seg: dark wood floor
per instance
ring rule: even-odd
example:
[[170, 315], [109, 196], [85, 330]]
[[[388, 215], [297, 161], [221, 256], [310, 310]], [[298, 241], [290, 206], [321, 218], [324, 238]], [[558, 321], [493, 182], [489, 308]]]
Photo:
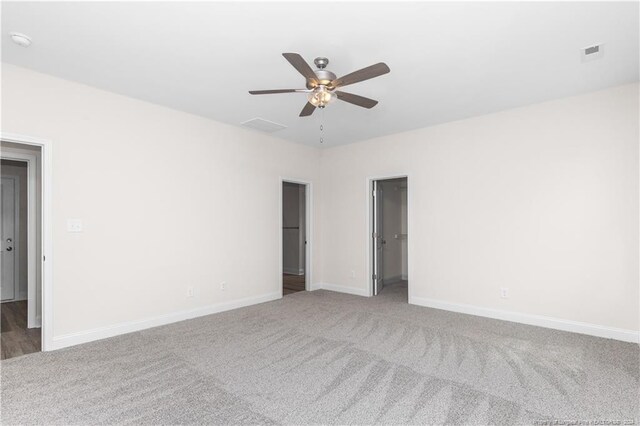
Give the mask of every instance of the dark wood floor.
[[41, 329], [37, 328], [27, 329], [27, 301], [18, 301], [16, 302], [8, 302], [0, 304], [0, 359], [5, 359], [40, 351], [41, 349]]
[[305, 275], [299, 275], [283, 274], [283, 295], [286, 295], [301, 291], [305, 291]]

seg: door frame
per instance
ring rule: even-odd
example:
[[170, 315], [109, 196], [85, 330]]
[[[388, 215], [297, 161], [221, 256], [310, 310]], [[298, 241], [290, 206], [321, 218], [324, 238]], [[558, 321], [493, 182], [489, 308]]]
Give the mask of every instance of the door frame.
[[279, 226], [279, 235], [278, 239], [279, 243], [279, 265], [278, 269], [279, 273], [278, 280], [279, 284], [280, 298], [283, 298], [283, 287], [282, 283], [283, 269], [283, 235], [282, 231], [283, 223], [282, 217], [283, 213], [283, 183], [293, 183], [305, 186], [305, 235], [307, 244], [305, 246], [305, 291], [314, 290], [311, 284], [312, 278], [313, 226], [313, 216], [312, 212], [313, 202], [313, 186], [312, 182], [303, 179], [282, 177], [279, 178], [279, 218], [278, 222]]
[[[35, 292], [36, 288], [35, 273], [37, 263], [40, 262], [41, 268], [41, 351], [53, 350], [53, 265], [52, 230], [52, 142], [47, 139], [16, 134], [0, 132], [0, 140], [4, 142], [40, 147], [41, 153], [40, 175], [41, 179], [41, 247], [42, 259], [36, 259], [36, 237], [35, 232], [29, 232], [28, 264], [29, 272], [28, 290], [29, 294], [28, 304], [36, 305]], [[27, 161], [28, 165], [29, 189], [28, 226], [29, 231], [37, 227], [35, 210], [36, 192], [36, 175], [37, 159], [35, 155], [10, 150], [2, 150], [2, 159], [13, 159], [17, 161]]]
[[[14, 264], [14, 277], [13, 281], [14, 293], [14, 298], [6, 300], [4, 303], [14, 301], [19, 297], [20, 281], [19, 277], [20, 265], [20, 258], [19, 253], [21, 247], [19, 243], [20, 227], [20, 203], [21, 199], [20, 194], [20, 184], [21, 184], [19, 176], [5, 175], [4, 174], [0, 176], [4, 179], [9, 179], [13, 180], [14, 192], [14, 224], [13, 228], [14, 234], [13, 238]], [[3, 157], [2, 157], [2, 159], [9, 160]]]
[[[403, 178], [407, 178], [407, 235], [411, 235], [412, 223], [411, 224], [412, 216], [412, 189], [410, 183], [410, 175], [407, 173], [396, 173], [387, 175], [371, 176], [366, 178], [366, 224], [366, 232], [367, 246], [366, 255], [368, 297], [374, 296], [374, 289], [375, 283], [373, 278], [374, 264], [374, 258], [373, 251], [375, 247], [372, 236], [374, 231], [373, 226], [373, 210], [375, 202], [373, 192], [374, 181], [378, 181]], [[412, 269], [411, 254], [413, 251], [411, 247], [412, 238], [407, 238], [407, 277], [409, 282], [408, 287], [408, 300], [411, 300], [412, 294], [412, 287], [409, 279], [412, 275], [411, 271]]]

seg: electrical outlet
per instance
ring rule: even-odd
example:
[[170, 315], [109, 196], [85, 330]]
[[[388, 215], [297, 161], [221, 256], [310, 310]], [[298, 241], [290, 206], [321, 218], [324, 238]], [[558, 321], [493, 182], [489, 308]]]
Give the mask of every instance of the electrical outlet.
[[220, 283], [220, 290], [225, 291], [227, 289], [227, 285], [226, 281], [224, 281]]
[[194, 287], [190, 286], [187, 290], [187, 297], [190, 298], [194, 297]]
[[505, 299], [509, 297], [508, 294], [509, 289], [504, 287], [501, 287], [500, 290], [500, 294], [501, 298]]

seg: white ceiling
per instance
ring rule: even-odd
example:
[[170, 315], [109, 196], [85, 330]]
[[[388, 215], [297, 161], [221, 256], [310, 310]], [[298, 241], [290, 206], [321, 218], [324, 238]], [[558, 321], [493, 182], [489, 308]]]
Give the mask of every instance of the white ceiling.
[[[574, 2], [370, 3], [286, 3], [48, 2], [40, 3], [2, 2], [2, 61], [236, 125], [257, 116], [288, 126], [273, 135], [319, 147], [319, 124], [324, 112], [325, 146], [343, 144], [636, 81], [639, 73], [639, 2], [613, 3]], [[341, 75], [383, 60], [391, 69], [391, 73], [344, 89], [351, 92], [381, 101], [371, 111], [338, 101], [308, 118], [297, 117], [306, 101], [305, 94], [250, 96], [249, 89], [302, 88], [304, 80], [280, 54], [284, 52], [299, 52], [310, 64], [317, 55], [330, 58], [329, 69]], [[579, 49], [598, 43], [606, 43], [603, 59], [582, 63]], [[28, 50], [11, 43], [8, 32], [26, 32], [34, 41]]]

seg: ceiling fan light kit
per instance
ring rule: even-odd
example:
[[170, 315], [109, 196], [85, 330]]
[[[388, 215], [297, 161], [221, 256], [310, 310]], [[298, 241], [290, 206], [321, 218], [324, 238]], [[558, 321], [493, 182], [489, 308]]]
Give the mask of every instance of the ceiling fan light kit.
[[306, 89], [284, 89], [249, 91], [253, 95], [288, 93], [307, 93], [307, 103], [300, 113], [300, 117], [310, 116], [316, 108], [324, 108], [337, 99], [365, 108], [371, 108], [376, 105], [377, 101], [357, 95], [336, 90], [341, 87], [371, 79], [390, 72], [389, 67], [384, 63], [379, 63], [351, 73], [339, 78], [332, 72], [326, 69], [329, 61], [326, 57], [319, 57], [314, 60], [317, 69], [313, 70], [305, 60], [298, 53], [283, 53], [283, 55], [296, 70], [306, 78]]
[[312, 92], [308, 94], [308, 102], [314, 106], [318, 108], [323, 108], [330, 103], [336, 100], [337, 95], [329, 90], [323, 85], [319, 85], [321, 86], [316, 87]]

